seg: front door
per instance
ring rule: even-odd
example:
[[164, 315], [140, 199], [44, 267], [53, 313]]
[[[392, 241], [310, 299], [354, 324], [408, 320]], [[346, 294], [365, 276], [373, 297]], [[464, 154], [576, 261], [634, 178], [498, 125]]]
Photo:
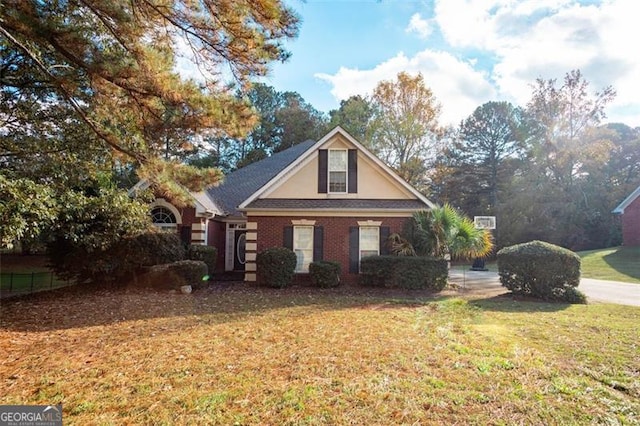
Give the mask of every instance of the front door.
[[235, 243], [234, 252], [234, 271], [245, 271], [245, 262], [246, 234], [246, 230], [234, 230], [234, 239]]

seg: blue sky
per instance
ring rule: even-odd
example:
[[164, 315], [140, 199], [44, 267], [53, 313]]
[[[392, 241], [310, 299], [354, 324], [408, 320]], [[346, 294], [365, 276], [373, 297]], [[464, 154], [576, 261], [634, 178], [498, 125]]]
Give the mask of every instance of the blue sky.
[[286, 44], [293, 56], [286, 63], [274, 65], [266, 82], [280, 91], [296, 91], [315, 107], [324, 112], [337, 108], [341, 100], [355, 94], [368, 95], [380, 80], [393, 80], [400, 70], [412, 73], [420, 72], [442, 106], [441, 124], [457, 124], [485, 101], [506, 100], [523, 107], [530, 98], [532, 84], [538, 77], [562, 79], [571, 69], [580, 69], [594, 92], [610, 84], [617, 92], [617, 97], [607, 110], [607, 121], [620, 121], [632, 126], [640, 126], [640, 57], [636, 46], [640, 39], [639, 4], [636, 0], [569, 1], [559, 0], [310, 0], [296, 1], [287, 2], [302, 18], [299, 37]]

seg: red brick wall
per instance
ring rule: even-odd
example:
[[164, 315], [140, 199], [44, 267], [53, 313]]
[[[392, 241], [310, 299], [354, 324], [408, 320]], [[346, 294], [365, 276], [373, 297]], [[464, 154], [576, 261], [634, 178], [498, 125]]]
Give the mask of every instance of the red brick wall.
[[353, 283], [357, 281], [357, 274], [349, 274], [349, 227], [358, 226], [358, 221], [365, 221], [369, 220], [382, 222], [381, 227], [390, 227], [390, 233], [401, 232], [404, 224], [408, 218], [362, 217], [278, 217], [249, 216], [248, 222], [258, 222], [257, 233], [257, 249], [258, 253], [269, 247], [283, 247], [283, 232], [285, 226], [291, 226], [291, 220], [301, 219], [316, 220], [315, 226], [324, 226], [323, 260], [332, 260], [340, 263], [342, 271], [341, 281]]
[[626, 207], [622, 217], [623, 246], [636, 246], [640, 245], [640, 197], [637, 197], [630, 205]]
[[[193, 207], [188, 207], [184, 208], [178, 209], [182, 218], [182, 225], [185, 226], [190, 226], [196, 221], [195, 212], [195, 208]], [[197, 221], [200, 222], [200, 220], [198, 217]]]

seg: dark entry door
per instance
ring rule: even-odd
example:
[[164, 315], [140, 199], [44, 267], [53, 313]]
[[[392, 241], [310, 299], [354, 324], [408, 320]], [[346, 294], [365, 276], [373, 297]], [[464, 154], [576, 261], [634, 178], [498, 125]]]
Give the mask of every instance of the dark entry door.
[[234, 270], [239, 271], [245, 270], [245, 259], [246, 237], [246, 230], [236, 230], [234, 233], [235, 246], [234, 255]]

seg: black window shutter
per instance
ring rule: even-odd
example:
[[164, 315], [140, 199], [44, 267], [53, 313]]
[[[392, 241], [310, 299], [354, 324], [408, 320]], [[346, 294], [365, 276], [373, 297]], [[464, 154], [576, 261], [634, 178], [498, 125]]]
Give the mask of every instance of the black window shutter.
[[323, 260], [323, 227], [321, 226], [314, 227], [313, 244], [313, 261], [319, 261]]
[[283, 247], [293, 250], [293, 226], [286, 226], [284, 227], [283, 240]]
[[359, 273], [359, 227], [349, 227], [349, 273]]
[[379, 228], [380, 250], [380, 255], [389, 255], [390, 253], [387, 241], [390, 234], [390, 228], [388, 227], [381, 227]]
[[325, 148], [318, 151], [318, 193], [327, 193], [328, 187], [328, 152]]
[[357, 171], [357, 149], [349, 149], [348, 152], [348, 193], [357, 193], [358, 184], [357, 179], [358, 174]]

